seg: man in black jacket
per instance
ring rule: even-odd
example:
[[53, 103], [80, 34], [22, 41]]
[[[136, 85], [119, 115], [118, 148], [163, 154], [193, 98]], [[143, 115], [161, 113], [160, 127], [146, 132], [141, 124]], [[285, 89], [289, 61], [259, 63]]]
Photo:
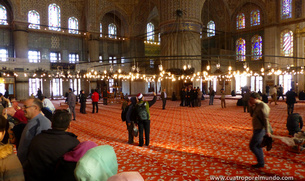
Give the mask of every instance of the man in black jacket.
[[292, 114], [294, 110], [294, 105], [296, 102], [296, 98], [297, 94], [295, 93], [293, 87], [291, 90], [286, 93], [286, 100], [288, 115]]
[[82, 90], [80, 92], [80, 104], [81, 102], [80, 108], [80, 112], [84, 114], [86, 114], [86, 97], [85, 92], [86, 91]]
[[303, 126], [303, 121], [301, 116], [297, 113], [293, 113], [289, 115], [287, 119], [287, 123], [286, 126], [289, 132], [289, 135], [294, 136], [294, 134], [301, 131]]
[[57, 163], [61, 156], [63, 156], [66, 152], [70, 151], [80, 143], [76, 136], [72, 133], [66, 131], [70, 124], [71, 120], [71, 114], [66, 110], [56, 110], [53, 116], [52, 125], [52, 129], [47, 130], [43, 131], [38, 135], [34, 137], [29, 147], [28, 152], [27, 159], [23, 165], [26, 180], [36, 181], [42, 181], [40, 180], [48, 181], [54, 180], [54, 172]]

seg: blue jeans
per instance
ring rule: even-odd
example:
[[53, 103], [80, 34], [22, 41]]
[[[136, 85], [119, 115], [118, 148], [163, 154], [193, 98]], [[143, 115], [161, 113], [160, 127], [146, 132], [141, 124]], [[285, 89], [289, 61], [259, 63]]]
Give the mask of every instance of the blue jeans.
[[210, 98], [209, 105], [213, 105], [214, 97], [215, 96], [210, 96]]
[[263, 165], [264, 165], [264, 156], [262, 148], [260, 146], [262, 142], [263, 138], [266, 133], [265, 129], [258, 129], [253, 131], [253, 135], [250, 142], [249, 146], [251, 151], [253, 152], [257, 159], [258, 164]]

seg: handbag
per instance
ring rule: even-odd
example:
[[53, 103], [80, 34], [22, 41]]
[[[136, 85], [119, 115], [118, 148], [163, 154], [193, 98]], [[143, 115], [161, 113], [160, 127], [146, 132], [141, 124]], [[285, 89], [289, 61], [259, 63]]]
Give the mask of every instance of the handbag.
[[137, 137], [138, 136], [138, 132], [139, 132], [137, 127], [135, 125], [132, 132], [133, 137], [134, 136]]

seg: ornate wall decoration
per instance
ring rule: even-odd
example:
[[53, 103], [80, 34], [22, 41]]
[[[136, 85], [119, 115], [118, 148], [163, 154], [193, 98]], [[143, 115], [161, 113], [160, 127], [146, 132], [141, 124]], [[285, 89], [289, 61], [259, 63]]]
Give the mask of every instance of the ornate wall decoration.
[[58, 49], [60, 46], [60, 38], [57, 36], [52, 36], [51, 39], [51, 48], [56, 49]]

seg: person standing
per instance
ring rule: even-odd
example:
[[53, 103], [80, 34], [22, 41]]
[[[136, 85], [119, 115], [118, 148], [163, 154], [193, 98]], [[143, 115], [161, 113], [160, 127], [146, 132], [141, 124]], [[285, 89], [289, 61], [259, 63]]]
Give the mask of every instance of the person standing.
[[225, 92], [223, 88], [220, 90], [221, 94], [221, 106], [222, 108], [226, 108], [225, 96]]
[[82, 114], [86, 114], [86, 98], [87, 100], [85, 93], [84, 89], [83, 91], [82, 89], [80, 92], [80, 105], [81, 103], [80, 107], [80, 111]]
[[185, 104], [185, 97], [186, 95], [185, 88], [182, 88], [180, 92], [180, 97], [181, 101], [180, 106], [184, 106]]
[[289, 90], [286, 94], [286, 99], [287, 109], [288, 115], [292, 114], [294, 110], [294, 105], [296, 102], [296, 98], [297, 94], [295, 93], [293, 88], [291, 88], [290, 91]]
[[251, 95], [249, 88], [248, 90], [247, 88], [246, 93], [245, 92], [242, 99], [244, 111], [245, 113], [246, 111], [249, 112], [249, 106], [248, 102], [250, 98], [250, 94]]
[[277, 104], [277, 88], [275, 87], [277, 87], [275, 84], [271, 91], [271, 96], [272, 98], [270, 102], [268, 103], [271, 104], [274, 100], [276, 106]]
[[210, 95], [209, 105], [213, 105], [214, 97], [215, 96], [215, 92], [212, 87], [212, 85], [209, 89], [209, 97]]
[[40, 88], [38, 88], [37, 93], [36, 95], [38, 99], [42, 100], [43, 96], [42, 98], [42, 92]]
[[266, 91], [266, 94], [268, 98], [269, 96], [270, 89], [269, 85], [266, 85], [266, 89], [265, 87]]
[[157, 93], [153, 92], [154, 97], [153, 100], [149, 101], [144, 101], [144, 97], [142, 93], [139, 93], [137, 96], [139, 102], [137, 104], [136, 109], [138, 117], [137, 121], [139, 132], [139, 146], [142, 147], [144, 143], [143, 138], [143, 131], [145, 131], [145, 145], [148, 146], [149, 146], [150, 136], [150, 114], [149, 109], [156, 101], [156, 94]]
[[137, 117], [135, 113], [136, 113], [135, 106], [136, 108], [137, 101], [136, 97], [131, 97], [131, 104], [125, 108], [128, 109], [126, 115], [126, 122], [128, 133], [128, 142], [129, 144], [133, 144], [134, 142], [134, 137], [133, 130], [135, 126], [136, 119]]
[[75, 119], [76, 117], [75, 111], [76, 99], [76, 95], [73, 93], [72, 88], [69, 88], [69, 91], [67, 103], [69, 107], [70, 111], [73, 115], [73, 120], [77, 120]]
[[303, 121], [301, 115], [298, 113], [293, 113], [288, 116], [286, 126], [289, 132], [289, 135], [294, 136], [295, 133], [302, 131], [303, 125]]
[[29, 146], [32, 140], [36, 135], [40, 134], [42, 130], [46, 130], [51, 128], [51, 123], [49, 119], [44, 116], [41, 112], [42, 106], [42, 102], [37, 98], [31, 98], [27, 100], [26, 100], [24, 104], [23, 108], [25, 115], [25, 116], [28, 120], [28, 122], [23, 130], [20, 140], [19, 145], [17, 152], [17, 155], [22, 165], [24, 163], [27, 157], [28, 149]]
[[265, 162], [264, 161], [264, 156], [262, 148], [260, 146], [262, 142], [264, 135], [266, 135], [271, 138], [271, 127], [269, 121], [269, 115], [270, 109], [268, 105], [260, 100], [260, 97], [258, 93], [254, 92], [250, 95], [249, 103], [250, 109], [250, 114], [252, 118], [253, 134], [249, 145], [250, 149], [254, 154], [256, 157], [258, 163], [254, 165], [251, 166], [254, 168], [259, 168], [264, 167]]
[[201, 103], [202, 93], [199, 87], [197, 87], [197, 99], [198, 107], [201, 107]]
[[108, 93], [107, 89], [105, 88], [104, 87], [103, 96], [103, 104], [106, 105], [107, 105]]
[[92, 97], [92, 107], [93, 105], [92, 113], [94, 113], [95, 112], [95, 108], [96, 108], [96, 113], [98, 113], [98, 108], [99, 94], [98, 95], [96, 88], [92, 94], [91, 99]]
[[281, 96], [284, 101], [284, 99], [283, 88], [280, 84], [278, 90], [279, 93], [277, 99], [278, 101]]
[[70, 125], [71, 119], [71, 114], [66, 110], [55, 110], [52, 121], [52, 129], [44, 130], [38, 135], [34, 137], [29, 147], [26, 161], [23, 165], [26, 180], [44, 180], [48, 181], [55, 180], [54, 175], [54, 171], [60, 158], [67, 152], [70, 151], [80, 143], [76, 136], [72, 133], [66, 131]]
[[166, 104], [167, 94], [166, 93], [166, 89], [163, 89], [163, 92], [161, 94], [162, 104], [162, 108], [164, 111]]

